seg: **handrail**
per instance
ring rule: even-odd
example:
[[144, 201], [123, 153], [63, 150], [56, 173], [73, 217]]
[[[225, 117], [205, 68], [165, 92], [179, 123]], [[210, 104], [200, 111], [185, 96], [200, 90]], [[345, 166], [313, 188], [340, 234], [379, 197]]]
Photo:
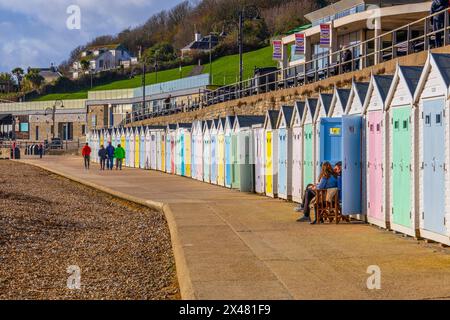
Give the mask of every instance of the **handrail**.
[[[378, 64], [382, 61], [388, 61], [397, 57], [406, 43], [405, 54], [429, 50], [431, 38], [439, 34], [442, 40], [442, 47], [449, 43], [449, 8], [419, 19], [364, 41], [351, 45], [337, 51], [328, 53], [307, 61], [259, 76], [255, 76], [245, 80], [221, 87], [215, 90], [206, 93], [201, 104], [200, 108], [245, 97], [278, 90], [290, 87], [297, 87], [316, 82], [336, 75], [354, 71]], [[444, 15], [444, 23], [442, 28], [430, 31], [430, 21], [435, 17]], [[342, 61], [343, 53], [350, 49], [353, 57], [347, 61]], [[406, 31], [406, 39], [397, 42], [397, 35], [398, 31]], [[383, 39], [391, 35], [390, 45], [385, 47]], [[412, 31], [423, 32], [423, 35], [412, 38]], [[132, 112], [131, 120], [137, 115], [142, 118], [142, 112]], [[355, 52], [362, 51], [362, 55], [355, 57]], [[373, 45], [373, 51], [369, 50], [369, 45]]]

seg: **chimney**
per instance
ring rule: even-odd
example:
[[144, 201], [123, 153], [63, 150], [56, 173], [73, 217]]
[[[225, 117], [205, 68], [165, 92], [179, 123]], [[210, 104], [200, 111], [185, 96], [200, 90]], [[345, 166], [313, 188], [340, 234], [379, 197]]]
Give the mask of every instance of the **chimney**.
[[196, 32], [195, 35], [195, 41], [201, 41], [202, 37], [202, 35], [200, 33]]

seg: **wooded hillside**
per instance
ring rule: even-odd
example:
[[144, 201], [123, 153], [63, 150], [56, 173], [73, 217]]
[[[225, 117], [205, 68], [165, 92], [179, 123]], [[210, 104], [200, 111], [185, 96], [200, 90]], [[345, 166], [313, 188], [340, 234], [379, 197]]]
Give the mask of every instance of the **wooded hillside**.
[[248, 5], [255, 5], [260, 9], [262, 19], [254, 22], [247, 21], [245, 25], [245, 42], [246, 50], [252, 50], [267, 45], [271, 36], [282, 34], [307, 22], [303, 19], [305, 14], [328, 4], [328, 0], [195, 0], [193, 1], [185, 1], [169, 10], [162, 11], [152, 16], [142, 25], [124, 30], [116, 35], [106, 35], [98, 37], [89, 43], [74, 50], [67, 62], [62, 65], [67, 68], [85, 47], [115, 43], [121, 43], [137, 56], [141, 45], [144, 51], [153, 47], [168, 44], [172, 46], [175, 55], [192, 40], [195, 30], [205, 35], [211, 32], [220, 33], [225, 30], [227, 36], [223, 41], [227, 50], [222, 50], [224, 55], [234, 53], [237, 45], [237, 26], [231, 21], [237, 21], [238, 13], [241, 8]]

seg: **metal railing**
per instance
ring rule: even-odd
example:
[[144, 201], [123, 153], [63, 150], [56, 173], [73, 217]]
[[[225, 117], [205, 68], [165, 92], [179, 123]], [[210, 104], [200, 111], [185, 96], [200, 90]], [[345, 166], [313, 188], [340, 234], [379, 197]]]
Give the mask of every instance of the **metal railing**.
[[[370, 39], [348, 46], [344, 49], [328, 53], [297, 65], [272, 72], [229, 85], [224, 86], [212, 91], [205, 91], [198, 104], [184, 108], [173, 106], [158, 111], [143, 109], [128, 114], [123, 124], [128, 124], [133, 122], [175, 113], [184, 112], [246, 97], [288, 88], [299, 87], [338, 75], [360, 70], [400, 57], [438, 47], [446, 46], [450, 42], [449, 35], [449, 8], [439, 12], [425, 17]], [[435, 29], [431, 26], [434, 18], [438, 19], [441, 23], [440, 27]], [[343, 59], [344, 54], [349, 49], [351, 53], [351, 59]]]
[[[253, 77], [242, 82], [237, 82], [231, 85], [225, 86], [206, 94], [206, 106], [278, 90], [288, 88], [297, 87], [316, 82], [333, 76], [350, 72], [377, 65], [377, 64], [414, 53], [449, 44], [449, 8], [423, 18], [370, 39], [348, 46], [344, 49], [326, 54], [311, 60], [293, 66], [260, 76]], [[432, 29], [432, 20], [435, 18], [441, 21], [441, 26], [437, 29]], [[351, 50], [351, 59], [345, 60], [341, 59], [347, 50]]]

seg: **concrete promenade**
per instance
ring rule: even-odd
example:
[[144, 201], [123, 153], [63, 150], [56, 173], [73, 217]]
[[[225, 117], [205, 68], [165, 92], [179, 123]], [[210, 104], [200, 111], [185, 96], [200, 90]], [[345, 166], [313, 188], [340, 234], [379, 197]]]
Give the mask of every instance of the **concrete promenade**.
[[[158, 172], [135, 169], [126, 169], [121, 172], [101, 172], [96, 164], [90, 171], [84, 171], [80, 157], [48, 157], [44, 159], [26, 159], [21, 162], [33, 164], [122, 197], [164, 210], [170, 228], [182, 297], [188, 299], [450, 299], [450, 250], [398, 235], [364, 224], [321, 225], [317, 226], [295, 222], [297, 216], [292, 210], [293, 204], [252, 194], [246, 194], [185, 178]], [[374, 265], [381, 268], [381, 290], [368, 290], [366, 283], [369, 276], [367, 268]]]

